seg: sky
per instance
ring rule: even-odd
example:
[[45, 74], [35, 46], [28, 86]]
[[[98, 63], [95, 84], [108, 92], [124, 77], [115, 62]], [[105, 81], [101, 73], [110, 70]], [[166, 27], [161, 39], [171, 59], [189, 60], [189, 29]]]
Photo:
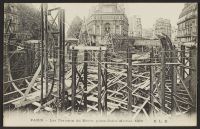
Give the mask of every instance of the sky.
[[[128, 18], [132, 16], [133, 15], [137, 15], [142, 18], [141, 19], [143, 28], [149, 29], [147, 28], [152, 28], [154, 23], [156, 19], [161, 18], [165, 18], [170, 20], [172, 25], [172, 26], [177, 27], [177, 23], [180, 12], [181, 13], [183, 6], [184, 8], [184, 3], [124, 3], [125, 11]], [[65, 20], [67, 24], [67, 26], [66, 28], [67, 30], [72, 21], [75, 16], [78, 16], [83, 19], [84, 17], [87, 18], [91, 7], [96, 5], [99, 3], [52, 3], [48, 4], [49, 9], [50, 8], [60, 7], [64, 9], [65, 9], [65, 13], [66, 17]], [[34, 3], [33, 5], [38, 9], [40, 8], [40, 4], [38, 3]]]

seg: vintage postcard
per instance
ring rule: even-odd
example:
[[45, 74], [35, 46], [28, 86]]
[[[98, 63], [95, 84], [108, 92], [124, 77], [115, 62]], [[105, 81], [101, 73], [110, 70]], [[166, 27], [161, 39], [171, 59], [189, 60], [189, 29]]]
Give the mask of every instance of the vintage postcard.
[[57, 126], [68, 127], [75, 126], [79, 127], [88, 126], [127, 126], [131, 127], [146, 126], [197, 126], [197, 76], [198, 20], [198, 10], [197, 3], [4, 3], [3, 56], [3, 127], [33, 127], [46, 126], [44, 127]]

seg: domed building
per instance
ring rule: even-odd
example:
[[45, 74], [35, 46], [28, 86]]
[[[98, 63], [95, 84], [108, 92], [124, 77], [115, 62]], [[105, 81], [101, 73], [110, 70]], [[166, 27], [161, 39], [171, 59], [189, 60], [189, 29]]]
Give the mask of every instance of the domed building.
[[128, 28], [129, 24], [128, 23], [128, 19], [126, 15], [125, 14], [125, 10], [122, 4], [116, 3], [99, 3], [98, 5], [94, 7], [90, 10], [90, 14], [86, 22], [88, 30], [88, 32], [91, 36], [92, 38], [95, 42], [95, 46], [99, 44], [104, 37], [109, 34], [116, 34], [124, 36], [128, 36]]

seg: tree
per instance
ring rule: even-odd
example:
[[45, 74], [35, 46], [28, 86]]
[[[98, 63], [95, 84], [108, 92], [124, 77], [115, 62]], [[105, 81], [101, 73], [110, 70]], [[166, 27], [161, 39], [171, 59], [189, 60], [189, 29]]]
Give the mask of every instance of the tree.
[[40, 11], [33, 7], [32, 4], [28, 3], [20, 3], [16, 4], [16, 5], [19, 18], [19, 26], [20, 24], [19, 31], [22, 33], [27, 33], [31, 35], [31, 39], [40, 39], [40, 32], [41, 16]]
[[76, 16], [72, 21], [71, 25], [70, 25], [68, 30], [67, 33], [67, 37], [70, 38], [77, 38], [78, 40], [80, 32], [82, 24], [83, 24], [83, 21], [80, 17]]

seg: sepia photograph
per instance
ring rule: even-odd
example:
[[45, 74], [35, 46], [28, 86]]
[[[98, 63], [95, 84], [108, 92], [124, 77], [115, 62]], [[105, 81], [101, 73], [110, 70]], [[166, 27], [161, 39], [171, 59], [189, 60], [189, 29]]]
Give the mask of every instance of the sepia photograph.
[[4, 3], [3, 38], [3, 127], [10, 127], [100, 127], [111, 127], [170, 126], [197, 126], [197, 79], [198, 27], [198, 3]]

